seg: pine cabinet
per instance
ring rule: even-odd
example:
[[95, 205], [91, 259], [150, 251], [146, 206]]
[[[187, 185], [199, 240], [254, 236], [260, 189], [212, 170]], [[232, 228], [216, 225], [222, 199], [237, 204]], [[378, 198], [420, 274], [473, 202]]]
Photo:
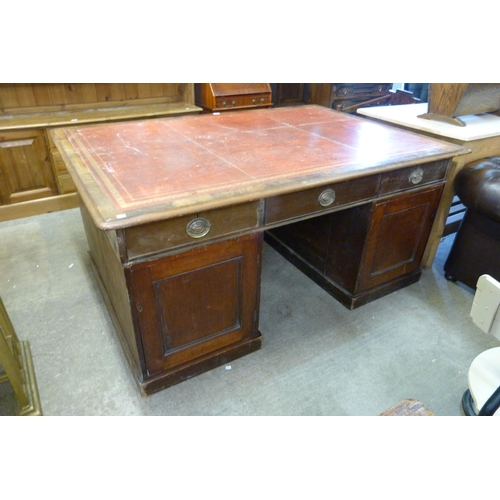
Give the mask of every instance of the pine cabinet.
[[5, 205], [49, 197], [57, 194], [57, 188], [52, 170], [48, 149], [46, 144], [44, 132], [40, 130], [29, 130], [25, 131], [0, 132], [0, 205]]

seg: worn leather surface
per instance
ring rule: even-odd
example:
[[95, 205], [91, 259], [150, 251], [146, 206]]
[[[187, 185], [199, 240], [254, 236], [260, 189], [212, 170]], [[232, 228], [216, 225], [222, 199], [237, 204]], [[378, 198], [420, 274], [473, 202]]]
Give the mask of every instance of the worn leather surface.
[[463, 203], [467, 207], [467, 211], [456, 236], [451, 250], [444, 267], [445, 273], [448, 278], [460, 281], [475, 289], [479, 277], [483, 274], [488, 274], [499, 281], [500, 277], [500, 157], [492, 157], [473, 162], [467, 165], [458, 173], [454, 183], [455, 191]]
[[492, 157], [473, 162], [464, 167], [456, 176], [454, 184], [455, 191], [464, 205], [500, 223], [500, 157]]

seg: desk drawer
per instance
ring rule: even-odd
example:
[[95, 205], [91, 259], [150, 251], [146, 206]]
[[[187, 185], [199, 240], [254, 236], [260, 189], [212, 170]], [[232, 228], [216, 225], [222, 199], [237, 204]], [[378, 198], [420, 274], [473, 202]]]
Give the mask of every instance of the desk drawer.
[[127, 260], [134, 260], [146, 256], [157, 254], [177, 247], [198, 244], [219, 237], [259, 228], [261, 216], [260, 201], [248, 203], [204, 212], [197, 214], [184, 216], [169, 220], [154, 222], [140, 226], [123, 229], [123, 239], [126, 249]]
[[434, 162], [406, 168], [384, 173], [381, 180], [380, 193], [381, 196], [388, 194], [411, 189], [432, 183], [445, 180], [448, 166], [450, 160], [441, 160], [443, 161]]
[[360, 179], [355, 179], [310, 189], [305, 191], [273, 197], [266, 200], [265, 219], [265, 224], [271, 224], [323, 212], [326, 212], [343, 205], [351, 204], [369, 199], [375, 197], [377, 193], [379, 181], [379, 175], [375, 175]]
[[233, 108], [246, 107], [251, 107], [268, 106], [272, 104], [272, 96], [268, 94], [253, 94], [249, 95], [241, 96], [233, 95], [216, 98], [216, 108], [219, 109]]

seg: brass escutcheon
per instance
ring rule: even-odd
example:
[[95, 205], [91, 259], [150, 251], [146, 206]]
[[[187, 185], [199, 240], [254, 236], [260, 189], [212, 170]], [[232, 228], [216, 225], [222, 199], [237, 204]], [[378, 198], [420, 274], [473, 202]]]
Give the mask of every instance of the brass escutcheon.
[[410, 174], [409, 179], [410, 183], [415, 184], [417, 184], [421, 182], [423, 178], [423, 171], [421, 168], [417, 168]]
[[318, 200], [319, 204], [324, 207], [330, 206], [335, 200], [335, 191], [332, 189], [326, 189], [319, 195]]
[[187, 224], [186, 231], [189, 237], [194, 238], [200, 238], [204, 236], [209, 232], [211, 228], [211, 224], [207, 219], [201, 218], [196, 218], [191, 221]]

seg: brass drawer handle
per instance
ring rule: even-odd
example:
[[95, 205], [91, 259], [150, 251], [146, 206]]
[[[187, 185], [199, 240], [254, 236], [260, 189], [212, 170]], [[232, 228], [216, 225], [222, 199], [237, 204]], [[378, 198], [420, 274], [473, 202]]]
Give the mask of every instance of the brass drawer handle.
[[330, 206], [335, 200], [336, 194], [335, 196], [335, 191], [332, 189], [326, 189], [319, 195], [318, 200], [319, 204], [324, 207]]
[[421, 168], [417, 168], [410, 174], [409, 178], [409, 182], [415, 185], [421, 182], [424, 174], [422, 169]]
[[194, 238], [200, 238], [204, 236], [209, 232], [211, 228], [211, 224], [207, 219], [201, 218], [196, 218], [191, 221], [187, 224], [186, 231], [189, 237]]

